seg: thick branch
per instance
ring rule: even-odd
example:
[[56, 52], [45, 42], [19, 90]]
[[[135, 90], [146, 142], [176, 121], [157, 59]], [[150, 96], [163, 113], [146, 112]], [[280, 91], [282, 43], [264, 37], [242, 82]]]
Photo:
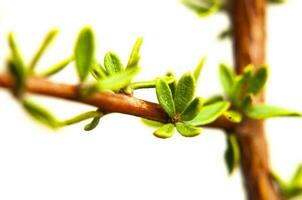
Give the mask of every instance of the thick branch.
[[[235, 130], [240, 147], [241, 155], [241, 166], [248, 198], [250, 200], [281, 200], [282, 197], [273, 185], [270, 174], [269, 157], [264, 128], [264, 122], [260, 120], [247, 119], [235, 127]], [[237, 73], [242, 73], [246, 65], [252, 63], [256, 69], [265, 63], [266, 39], [266, 0], [233, 0], [230, 14], [232, 23], [233, 37], [233, 44], [235, 64]], [[255, 104], [264, 102], [264, 91], [255, 100]]]
[[[158, 104], [146, 101], [132, 97], [126, 95], [109, 92], [97, 93], [85, 98], [79, 98], [78, 93], [78, 87], [74, 85], [61, 84], [52, 82], [47, 80], [43, 78], [32, 77], [27, 80], [26, 91], [31, 93], [43, 95], [60, 98], [83, 103], [98, 107], [105, 113], [121, 113], [140, 117], [160, 122], [168, 122], [168, 117], [162, 108]], [[221, 117], [214, 122], [208, 125], [208, 127], [228, 129], [233, 127], [235, 125], [223, 117]], [[10, 75], [6, 74], [0, 74], [0, 87], [4, 87], [9, 89], [14, 86], [14, 80]]]

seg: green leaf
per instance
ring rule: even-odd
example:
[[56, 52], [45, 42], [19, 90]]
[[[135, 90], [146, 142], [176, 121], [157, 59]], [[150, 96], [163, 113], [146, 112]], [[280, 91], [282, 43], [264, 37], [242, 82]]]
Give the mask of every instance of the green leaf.
[[108, 75], [106, 71], [101, 64], [100, 64], [96, 62], [94, 62], [91, 67], [90, 72], [95, 79], [97, 80], [101, 80], [107, 78]]
[[125, 71], [117, 73], [99, 81], [97, 84], [98, 86], [98, 91], [107, 90], [119, 91], [119, 90], [124, 88], [129, 85], [132, 79], [137, 75], [140, 70], [140, 68], [138, 67], [134, 67], [136, 68], [126, 69]]
[[109, 52], [105, 55], [104, 60], [104, 65], [109, 75], [113, 75], [120, 72], [124, 71], [123, 65], [119, 57], [113, 52]]
[[289, 183], [283, 180], [277, 173], [273, 172], [272, 175], [272, 176], [274, 180], [278, 185], [283, 195], [284, 196], [288, 199], [291, 199], [302, 195], [302, 165], [300, 165], [297, 169], [292, 179]]
[[139, 37], [136, 41], [133, 47], [132, 51], [130, 55], [126, 69], [133, 68], [131, 67], [136, 67], [138, 65], [140, 58], [139, 51], [143, 41], [143, 38], [141, 37]]
[[37, 51], [34, 55], [29, 65], [29, 73], [32, 73], [38, 62], [43, 54], [46, 50], [57, 35], [58, 33], [58, 29], [51, 29], [46, 35], [40, 46]]
[[168, 124], [166, 124], [162, 126], [153, 133], [156, 137], [164, 139], [172, 137], [174, 132], [174, 125], [170, 123]]
[[90, 131], [97, 127], [97, 124], [98, 126], [100, 119], [104, 116], [104, 112], [103, 114], [100, 109], [97, 109], [96, 113], [97, 112], [100, 114], [96, 116], [95, 116], [90, 123], [86, 124], [84, 128], [85, 131]]
[[302, 164], [300, 164], [295, 172], [291, 181], [291, 185], [293, 186], [302, 187]]
[[238, 112], [233, 110], [229, 110], [225, 112], [222, 114], [226, 117], [225, 118], [234, 123], [240, 123], [242, 119], [242, 115]]
[[24, 62], [19, 49], [15, 40], [13, 33], [9, 33], [8, 38], [8, 43], [10, 48], [11, 54], [11, 60], [8, 61], [8, 67], [15, 80], [14, 92], [18, 96], [23, 89], [25, 85], [25, 81], [26, 79], [27, 73]]
[[23, 71], [23, 69], [18, 67], [13, 61], [9, 60], [7, 62], [7, 66], [10, 73], [14, 79], [15, 84], [13, 89], [13, 93], [14, 95], [19, 96], [21, 95], [23, 91], [25, 86], [26, 76], [25, 71]]
[[220, 5], [218, 1], [217, 0], [209, 1], [204, 1], [186, 0], [182, 0], [183, 4], [190, 9], [196, 13], [200, 17], [206, 17], [215, 13], [220, 10]]
[[273, 179], [278, 185], [278, 187], [279, 187], [281, 191], [284, 196], [289, 196], [285, 194], [288, 193], [289, 189], [288, 187], [288, 183], [281, 178], [276, 172], [271, 172], [271, 175]]
[[201, 128], [198, 128], [189, 124], [180, 122], [179, 122], [177, 123], [176, 124], [176, 128], [177, 130], [182, 136], [187, 137], [194, 137], [200, 134], [201, 132]]
[[59, 62], [52, 66], [48, 69], [42, 72], [41, 72], [40, 76], [45, 77], [49, 77], [59, 72], [65, 68], [69, 63], [73, 61], [74, 58], [73, 57], [69, 57]]
[[53, 128], [57, 128], [59, 124], [58, 123], [57, 119], [45, 108], [38, 104], [32, 101], [27, 99], [23, 99], [22, 101], [22, 105], [25, 110], [35, 119], [39, 122], [49, 127]]
[[[246, 66], [242, 74], [236, 77], [233, 87], [231, 89], [230, 97], [233, 102], [237, 105], [240, 105], [240, 103], [245, 96], [247, 95], [246, 91], [243, 90], [243, 86], [247, 84], [250, 80], [252, 73], [252, 69], [253, 69], [252, 65], [247, 65], [249, 66]], [[242, 92], [244, 91], [245, 93]]]
[[92, 29], [89, 27], [84, 27], [80, 32], [77, 39], [74, 51], [76, 67], [81, 82], [84, 82], [88, 74], [92, 64], [93, 64], [94, 59], [95, 47], [94, 35]]
[[[134, 82], [130, 84], [129, 83], [129, 87], [133, 90], [145, 88], [155, 88], [156, 86], [157, 78], [152, 80], [146, 81]], [[161, 78], [164, 80], [169, 84], [170, 84], [175, 81], [175, 78], [173, 77], [169, 77], [168, 76]]]
[[204, 101], [204, 106], [207, 105], [220, 101], [224, 100], [223, 99], [223, 96], [219, 95], [215, 95], [213, 96], [212, 96], [208, 98]]
[[287, 191], [285, 192], [285, 196], [289, 199], [293, 199], [293, 198], [302, 196], [302, 186], [297, 186], [299, 187], [292, 187]]
[[287, 2], [287, 0], [267, 0], [270, 2], [268, 3], [277, 4], [281, 4]]
[[242, 101], [240, 107], [242, 110], [245, 110], [251, 106], [253, 101], [252, 96], [253, 95], [249, 93], [244, 96]]
[[101, 116], [97, 116], [99, 117], [94, 117], [92, 121], [86, 125], [85, 124], [84, 130], [86, 131], [90, 131], [97, 127], [97, 126], [99, 123]]
[[187, 72], [181, 77], [177, 84], [177, 88], [176, 88], [174, 100], [175, 104], [175, 108], [177, 113], [182, 113], [190, 103], [194, 97], [195, 94], [196, 84], [195, 80], [193, 76], [190, 72]]
[[13, 62], [16, 66], [24, 71], [25, 71], [25, 65], [19, 49], [15, 40], [13, 33], [11, 33], [13, 32], [9, 33], [8, 38], [8, 42], [12, 56], [12, 60]]
[[281, 189], [284, 188], [288, 187], [287, 186], [286, 180], [285, 182], [276, 172], [271, 172], [271, 175], [274, 181], [278, 184]]
[[246, 113], [250, 118], [257, 119], [264, 119], [274, 117], [285, 117], [294, 116], [298, 117], [302, 116], [302, 114], [298, 112], [290, 110], [276, 106], [268, 105], [253, 105], [246, 109]]
[[259, 68], [254, 75], [250, 80], [249, 84], [248, 82], [248, 87], [247, 91], [253, 93], [255, 95], [256, 95], [262, 90], [266, 83], [268, 78], [268, 67], [266, 66]]
[[230, 29], [229, 27], [225, 29], [219, 33], [218, 38], [220, 41], [224, 40], [228, 38], [231, 38], [232, 34], [232, 32], [231, 27]]
[[219, 101], [221, 102], [216, 102], [203, 107], [198, 115], [192, 120], [188, 122], [190, 124], [194, 126], [199, 126], [203, 125], [208, 124], [214, 121], [220, 116], [230, 107], [230, 103], [226, 101]]
[[161, 106], [170, 117], [173, 117], [175, 114], [175, 107], [172, 94], [168, 84], [165, 80], [162, 79], [158, 79], [156, 83], [156, 93], [158, 101]]
[[189, 105], [181, 115], [181, 120], [183, 121], [187, 121], [191, 120], [197, 116], [200, 112], [202, 108], [203, 104], [203, 99], [200, 97], [196, 97]]
[[232, 96], [232, 88], [235, 82], [235, 75], [233, 71], [226, 65], [224, 64], [220, 64], [219, 69], [219, 78], [225, 93], [226, 93], [227, 96], [230, 97]]
[[225, 160], [229, 174], [233, 174], [232, 173], [237, 166], [239, 165], [240, 159], [240, 152], [238, 143], [235, 135], [233, 134], [228, 134], [227, 137], [227, 148], [224, 155]]
[[169, 86], [172, 93], [173, 98], [174, 100], [175, 94], [175, 93], [177, 85], [177, 81], [175, 75], [172, 71], [168, 71], [166, 74], [166, 77], [174, 79], [173, 80], [173, 81], [169, 83]]
[[72, 125], [80, 122], [84, 120], [86, 120], [90, 118], [100, 117], [104, 115], [99, 111], [90, 111], [88, 112], [82, 113], [69, 119], [62, 121], [59, 122], [59, 125], [62, 126]]
[[150, 120], [143, 118], [141, 118], [141, 122], [150, 127], [157, 128], [163, 126], [163, 123], [158, 122], [156, 121]]
[[200, 76], [201, 70], [202, 70], [204, 65], [206, 61], [206, 57], [203, 57], [195, 69], [193, 73], [193, 75], [195, 79], [196, 82], [196, 84]]

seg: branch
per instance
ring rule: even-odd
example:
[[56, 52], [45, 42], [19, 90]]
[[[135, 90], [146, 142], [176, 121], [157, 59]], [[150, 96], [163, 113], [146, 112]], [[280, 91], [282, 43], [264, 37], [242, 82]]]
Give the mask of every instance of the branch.
[[[235, 127], [235, 131], [240, 148], [241, 158], [241, 167], [247, 195], [247, 199], [252, 200], [283, 200], [282, 196], [279, 191], [275, 188], [270, 175], [270, 169], [269, 156], [264, 127], [264, 121], [260, 120], [246, 119]], [[230, 15], [232, 24], [233, 38], [233, 48], [235, 64], [237, 73], [240, 74], [244, 71], [245, 66], [250, 63], [254, 65], [254, 69], [259, 69], [261, 65], [265, 64], [266, 50], [266, 0], [256, 0], [252, 1], [248, 0], [233, 0]], [[255, 104], [264, 103], [264, 91], [255, 99]]]
[[[160, 106], [159, 104], [154, 103], [143, 100], [133, 97], [122, 94], [107, 92], [97, 93], [90, 96], [84, 98], [80, 98], [78, 94], [78, 85], [71, 85], [52, 82], [44, 78], [34, 77], [30, 77], [27, 81], [25, 89], [27, 92], [69, 100], [86, 104], [98, 107], [101, 110], [106, 113], [122, 113], [160, 122], [164, 123], [169, 120], [168, 116]], [[207, 125], [207, 127], [227, 129], [231, 129], [235, 125], [223, 117], [221, 117], [212, 123]], [[9, 89], [14, 87], [14, 79], [8, 74], [0, 74], [0, 87], [8, 88]]]

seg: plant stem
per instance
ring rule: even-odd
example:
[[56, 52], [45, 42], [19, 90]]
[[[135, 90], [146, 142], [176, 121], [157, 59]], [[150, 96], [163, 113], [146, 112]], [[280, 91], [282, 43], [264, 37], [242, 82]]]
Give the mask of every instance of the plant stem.
[[[154, 103], [139, 99], [133, 97], [118, 93], [108, 92], [96, 93], [90, 96], [82, 98], [78, 94], [78, 86], [74, 85], [63, 84], [52, 82], [44, 78], [33, 77], [29, 77], [27, 80], [25, 90], [30, 93], [37, 94], [59, 98], [78, 102], [91, 105], [97, 107], [101, 111], [105, 113], [120, 113], [137, 116], [143, 118], [164, 123], [168, 122], [168, 116], [160, 106], [159, 104]], [[234, 123], [230, 122], [225, 117], [221, 117], [217, 119], [217, 120], [210, 124], [206, 125], [207, 127], [227, 129], [234, 127]], [[12, 77], [8, 74], [0, 74], [0, 87], [2, 87], [10, 89], [14, 87], [14, 81]]]
[[[246, 119], [234, 128], [239, 143], [241, 156], [241, 167], [247, 195], [247, 199], [252, 200], [279, 200], [283, 199], [278, 190], [273, 185], [270, 173], [269, 158], [268, 150], [264, 128], [264, 121], [260, 120]], [[245, 66], [252, 63], [257, 70], [261, 65], [265, 64], [266, 38], [266, 0], [233, 0], [230, 11], [230, 15], [232, 24], [233, 36], [233, 48], [236, 71], [238, 74], [242, 73]], [[264, 101], [264, 91], [255, 100], [254, 104], [263, 103]]]

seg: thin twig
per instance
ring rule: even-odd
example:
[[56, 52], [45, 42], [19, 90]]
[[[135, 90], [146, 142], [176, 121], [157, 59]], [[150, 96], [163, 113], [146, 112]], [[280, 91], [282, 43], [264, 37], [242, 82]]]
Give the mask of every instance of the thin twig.
[[[126, 95], [109, 92], [96, 93], [90, 96], [84, 98], [80, 98], [78, 94], [78, 86], [74, 85], [64, 84], [52, 82], [44, 78], [34, 77], [30, 77], [27, 81], [25, 88], [26, 92], [69, 100], [83, 103], [98, 107], [101, 110], [106, 113], [120, 113], [137, 116], [139, 117], [164, 123], [168, 121], [168, 116], [160, 106], [159, 104], [154, 103], [150, 102]], [[231, 129], [235, 125], [223, 117], [221, 117], [214, 122], [205, 126], [209, 127], [225, 129]], [[14, 79], [8, 74], [0, 74], [0, 87], [7, 88], [13, 88], [14, 84]]]

